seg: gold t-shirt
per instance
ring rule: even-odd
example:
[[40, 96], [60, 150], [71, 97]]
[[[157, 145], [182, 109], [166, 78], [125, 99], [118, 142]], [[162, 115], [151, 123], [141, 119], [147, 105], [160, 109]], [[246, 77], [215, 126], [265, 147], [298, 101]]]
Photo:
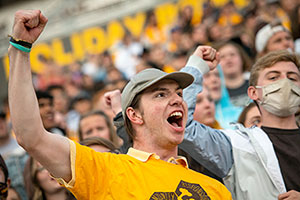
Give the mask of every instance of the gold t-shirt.
[[88, 199], [92, 200], [103, 199], [108, 200], [112, 199], [119, 200], [147, 200], [162, 199], [166, 200], [170, 199], [192, 199], [196, 200], [209, 199], [215, 200], [220, 199], [224, 200], [231, 199], [231, 195], [224, 185], [216, 180], [187, 168], [187, 161], [183, 158], [170, 158], [168, 162], [159, 159], [158, 155], [151, 153], [143, 152], [132, 148], [125, 154], [99, 153], [88, 147], [83, 146], [70, 140], [71, 167], [72, 173], [72, 180], [67, 183], [60, 178], [57, 181], [72, 192], [77, 199]]

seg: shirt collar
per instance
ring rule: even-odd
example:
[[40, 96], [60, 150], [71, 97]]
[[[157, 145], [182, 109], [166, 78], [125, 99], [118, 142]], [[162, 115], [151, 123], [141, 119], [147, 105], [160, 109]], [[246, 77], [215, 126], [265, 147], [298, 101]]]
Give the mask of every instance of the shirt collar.
[[[154, 153], [150, 153], [139, 150], [133, 148], [129, 148], [127, 155], [128, 155], [137, 159], [143, 162], [147, 162], [150, 157], [152, 157], [156, 159], [161, 159], [159, 158], [161, 157]], [[169, 158], [167, 162], [180, 165], [186, 168], [188, 168], [188, 163], [185, 157], [181, 156], [176, 156], [175, 158], [173, 157]]]

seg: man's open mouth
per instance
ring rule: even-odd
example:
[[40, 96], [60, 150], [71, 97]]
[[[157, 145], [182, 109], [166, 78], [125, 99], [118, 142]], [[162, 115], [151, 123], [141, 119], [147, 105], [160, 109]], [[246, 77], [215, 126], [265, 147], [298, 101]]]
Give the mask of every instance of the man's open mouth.
[[172, 126], [177, 127], [182, 127], [182, 116], [183, 116], [182, 112], [177, 111], [172, 113], [171, 113], [167, 120]]

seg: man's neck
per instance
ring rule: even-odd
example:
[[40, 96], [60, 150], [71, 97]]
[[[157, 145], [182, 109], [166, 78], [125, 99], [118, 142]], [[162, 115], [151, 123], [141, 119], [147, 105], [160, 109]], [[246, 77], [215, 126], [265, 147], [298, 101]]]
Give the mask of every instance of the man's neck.
[[262, 126], [273, 128], [284, 129], [297, 129], [298, 127], [296, 123], [296, 120], [294, 115], [292, 115], [288, 117], [279, 117], [269, 113], [266, 113], [262, 114]]
[[176, 157], [177, 155], [177, 145], [176, 147], [168, 148], [163, 148], [152, 145], [146, 145], [138, 142], [134, 142], [133, 147], [135, 149], [146, 152], [150, 153], [154, 153], [158, 155], [159, 156], [161, 160], [168, 161], [168, 159], [172, 157]]

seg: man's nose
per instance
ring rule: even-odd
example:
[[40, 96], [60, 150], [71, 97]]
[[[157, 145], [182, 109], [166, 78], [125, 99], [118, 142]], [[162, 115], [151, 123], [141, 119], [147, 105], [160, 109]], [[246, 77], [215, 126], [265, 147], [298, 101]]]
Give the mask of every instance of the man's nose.
[[183, 100], [182, 96], [181, 96], [176, 93], [171, 96], [170, 104], [173, 105], [177, 104], [178, 105], [182, 104]]

